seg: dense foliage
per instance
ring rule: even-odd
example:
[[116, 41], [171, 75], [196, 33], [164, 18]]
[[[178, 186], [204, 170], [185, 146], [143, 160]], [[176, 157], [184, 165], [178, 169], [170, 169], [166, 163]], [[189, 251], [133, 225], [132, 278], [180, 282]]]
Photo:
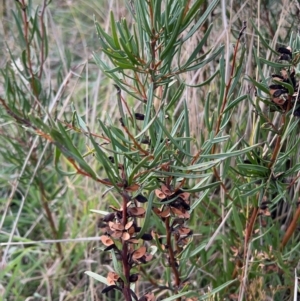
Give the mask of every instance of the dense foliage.
[[270, 1], [242, 5], [235, 0], [232, 7], [225, 7], [225, 1], [182, 0], [117, 1], [109, 7], [98, 1], [59, 4], [18, 0], [11, 10], [3, 6], [2, 46], [6, 53], [1, 59], [0, 114], [1, 198], [1, 295], [4, 300], [188, 300], [298, 300], [297, 270], [299, 259], [299, 142], [298, 127], [300, 107], [298, 94], [299, 86], [300, 37], [297, 33], [299, 5], [292, 0], [281, 9], [281, 4]]

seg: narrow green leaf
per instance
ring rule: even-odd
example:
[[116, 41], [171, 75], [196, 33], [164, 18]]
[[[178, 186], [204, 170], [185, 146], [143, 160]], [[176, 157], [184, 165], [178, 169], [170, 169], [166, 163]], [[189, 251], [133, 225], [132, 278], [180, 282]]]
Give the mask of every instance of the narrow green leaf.
[[154, 1], [154, 10], [153, 15], [155, 19], [154, 22], [155, 29], [158, 33], [163, 26], [163, 23], [161, 9], [161, 0], [156, 0], [158, 1]]
[[260, 39], [260, 42], [267, 48], [276, 55], [278, 55], [278, 53], [272, 48], [270, 46], [266, 41], [265, 39], [260, 32], [254, 23], [252, 19], [250, 19], [250, 21], [255, 31], [258, 35]]
[[[108, 46], [108, 45], [115, 50], [117, 50], [120, 48], [118, 47], [117, 47], [112, 37], [105, 32], [96, 20], [95, 23], [96, 30], [100, 39]], [[106, 40], [107, 44], [105, 42]]]
[[185, 89], [185, 84], [183, 83], [181, 83], [179, 87], [176, 90], [176, 91], [170, 101], [167, 105], [165, 109], [166, 112], [172, 108], [175, 102], [178, 102], [183, 93]]
[[182, 120], [184, 119], [184, 114], [185, 114], [183, 110], [177, 119], [174, 125], [170, 134], [173, 136], [177, 136], [179, 137], [181, 136], [176, 134], [179, 128], [182, 124]]
[[75, 115], [74, 115], [77, 122], [79, 126], [82, 130], [84, 132], [88, 132], [88, 129], [85, 122], [83, 120], [78, 114], [75, 109], [74, 105], [72, 104], [71, 103], [72, 110]]
[[132, 183], [133, 177], [137, 174], [139, 170], [143, 167], [147, 168], [147, 161], [149, 161], [149, 156], [147, 156], [145, 157], [137, 163], [133, 169], [132, 170], [129, 177], [128, 181], [129, 185]]
[[237, 164], [238, 169], [242, 170], [243, 171], [248, 171], [246, 172], [251, 173], [255, 172], [258, 175], [265, 176], [263, 175], [268, 175], [270, 171], [270, 169], [266, 167], [260, 165], [250, 164]]
[[129, 70], [133, 70], [139, 72], [139, 69], [135, 67], [135, 65], [127, 63], [124, 63], [118, 60], [114, 59], [113, 62], [114, 64], [124, 70], [128, 69]]
[[211, 61], [213, 60], [223, 52], [224, 48], [224, 46], [220, 46], [219, 49], [212, 54], [206, 59], [201, 62], [186, 68], [182, 69], [183, 72], [195, 70], [199, 69], [206, 65]]
[[190, 291], [186, 292], [180, 293], [164, 299], [161, 300], [163, 301], [172, 301], [184, 296], [192, 296], [197, 294], [195, 293], [197, 292]]
[[278, 63], [271, 61], [268, 60], [264, 58], [260, 57], [259, 58], [259, 59], [262, 63], [272, 67], [275, 68], [286, 68], [291, 67], [291, 64]]
[[181, 24], [182, 20], [182, 17], [184, 12], [184, 8], [181, 8], [180, 14], [177, 20], [176, 26], [175, 27], [170, 38], [169, 38], [167, 42], [165, 39], [165, 46], [164, 50], [160, 53], [159, 58], [161, 60], [162, 60], [170, 53], [171, 49], [175, 49], [174, 45], [176, 40], [178, 37]]
[[206, 10], [201, 16], [197, 22], [191, 29], [188, 33], [183, 39], [183, 42], [187, 40], [192, 36], [193, 36], [195, 32], [199, 30], [199, 29], [207, 19], [209, 15], [216, 6], [218, 4], [219, 0], [214, 0], [209, 2], [209, 5]]
[[113, 11], [110, 11], [110, 25], [112, 33], [113, 40], [116, 47], [116, 49], [121, 49], [119, 42], [119, 41], [116, 28], [116, 23], [114, 18], [114, 14]]
[[[120, 129], [119, 129], [115, 127], [112, 126], [108, 127], [108, 136], [113, 143], [112, 145], [114, 149], [116, 149], [115, 146], [120, 150], [124, 152], [128, 152], [128, 148], [127, 146], [132, 144], [132, 142], [127, 139], [123, 134]], [[121, 140], [122, 141], [117, 141], [119, 140], [117, 139]], [[124, 143], [122, 144], [121, 142], [122, 142]]]
[[241, 150], [233, 151], [231, 148], [229, 152], [225, 153], [213, 154], [201, 155], [202, 158], [213, 159], [222, 159], [220, 160], [226, 159], [232, 157], [236, 157], [246, 153], [250, 151], [255, 148], [259, 147], [262, 144], [258, 143], [260, 144], [256, 144], [249, 147], [247, 147]]
[[223, 103], [225, 91], [226, 84], [225, 79], [226, 72], [225, 69], [225, 61], [224, 52], [222, 52], [221, 57], [219, 62], [220, 76], [220, 86], [218, 102], [217, 109], [217, 113], [218, 115], [221, 113], [220, 111]]
[[136, 46], [136, 54], [141, 58], [143, 58], [143, 54], [141, 52], [139, 42], [138, 36], [136, 30], [137, 25], [135, 24], [133, 24], [134, 38]]
[[66, 147], [69, 151], [73, 153], [77, 156], [80, 157], [81, 155], [77, 148], [74, 146], [72, 141], [65, 129], [63, 125], [60, 123], [56, 124], [58, 125], [60, 132], [59, 132], [54, 129], [53, 128], [51, 133], [50, 133], [53, 138], [55, 137], [59, 140], [55, 140], [61, 144], [61, 145]]
[[106, 155], [95, 141], [92, 135], [90, 133], [90, 139], [94, 147], [96, 155], [96, 157], [102, 164], [110, 181], [111, 181], [114, 187], [118, 190], [120, 189], [116, 183], [116, 181], [120, 181], [119, 175], [114, 166], [107, 157]]
[[142, 27], [145, 32], [146, 30], [147, 35], [151, 37], [152, 33], [149, 22], [149, 18], [148, 15], [146, 15], [149, 10], [148, 5], [149, 4], [145, 1], [137, 1], [136, 4], [136, 16], [138, 20], [138, 23], [141, 24], [141, 29]]
[[21, 23], [22, 18], [19, 18], [14, 11], [13, 9], [12, 11], [11, 11], [15, 20], [15, 24], [17, 25], [17, 29], [19, 34], [18, 37], [20, 42], [19, 45], [23, 48], [27, 47], [26, 46], [26, 43], [23, 30], [23, 27]]
[[266, 187], [265, 183], [263, 183], [263, 184], [254, 188], [252, 186], [250, 190], [240, 195], [240, 196], [244, 198], [244, 197], [248, 197], [254, 195], [258, 192], [260, 191], [264, 191]]
[[156, 120], [161, 128], [165, 134], [170, 140], [172, 144], [176, 147], [178, 151], [180, 151], [189, 157], [193, 157], [193, 156], [185, 151], [174, 139], [175, 138], [171, 136], [168, 130], [162, 123], [159, 119], [156, 119]]
[[136, 59], [129, 48], [128, 49], [129, 44], [127, 41], [127, 43], [121, 38], [120, 37], [119, 41], [123, 49], [127, 55], [129, 59], [132, 63], [132, 64], [139, 65], [140, 65], [139, 61], [137, 60]]
[[126, 54], [123, 50], [115, 51], [113, 49], [109, 48], [103, 48], [101, 49], [113, 63], [114, 60], [112, 59], [114, 59], [122, 63], [127, 64], [125, 63], [130, 63]]
[[211, 117], [210, 110], [210, 98], [211, 92], [208, 92], [206, 96], [205, 102], [204, 105], [204, 122], [206, 127], [209, 132], [213, 131], [212, 130], [212, 125], [210, 121], [210, 115]]
[[231, 207], [233, 211], [232, 210], [233, 215], [234, 225], [235, 229], [238, 233], [241, 239], [242, 237], [243, 239], [243, 232], [244, 228], [243, 227], [243, 223], [242, 223], [240, 218], [240, 214], [238, 210], [235, 205], [232, 205]]
[[262, 83], [263, 83], [266, 87], [268, 83], [264, 75], [264, 72], [261, 65], [262, 65], [260, 60], [259, 59], [257, 51], [254, 49], [253, 48], [253, 52], [255, 60], [256, 67], [258, 71], [258, 77]]
[[109, 285], [107, 281], [107, 278], [104, 277], [100, 275], [90, 271], [87, 271], [84, 273], [91, 277], [100, 282], [106, 285]]
[[194, 257], [194, 256], [198, 255], [198, 253], [205, 249], [205, 248], [207, 244], [207, 242], [204, 242], [202, 243], [198, 246], [192, 251], [191, 251], [189, 255], [190, 257]]
[[[189, 189], [185, 189], [185, 191], [192, 193], [199, 192], [207, 189], [208, 190], [217, 186], [221, 184], [221, 182], [215, 182], [204, 185], [202, 185], [206, 180], [207, 182], [207, 178], [202, 181], [201, 181], [201, 185], [200, 183]], [[192, 205], [191, 210], [193, 210], [195, 208], [193, 203], [193, 207]], [[197, 204], [199, 203], [195, 203], [195, 207]]]
[[194, 201], [193, 202], [191, 206], [190, 212], [191, 214], [193, 210], [202, 202], [204, 198], [206, 198], [210, 191], [210, 188], [208, 188], [202, 192], [199, 197], [199, 198]]
[[288, 90], [289, 95], [293, 95], [294, 93], [294, 89], [292, 85], [291, 84], [279, 81], [273, 80], [273, 82], [284, 87]]
[[61, 152], [59, 148], [57, 147], [55, 147], [54, 154], [54, 164], [55, 168], [59, 174], [63, 175], [64, 176], [71, 176], [76, 174], [77, 173], [76, 171], [70, 172], [66, 172], [59, 168], [59, 161], [61, 154]]
[[170, 167], [176, 168], [177, 170], [188, 171], [192, 171], [196, 172], [204, 171], [210, 169], [220, 163], [220, 160], [212, 160], [214, 161], [209, 161], [201, 163], [188, 166], [175, 166], [171, 165]]
[[[142, 135], [149, 127], [149, 126], [151, 115], [153, 104], [153, 100], [154, 86], [152, 82], [149, 86], [147, 93], [147, 100], [145, 112], [144, 114], [145, 114], [142, 131], [134, 138], [143, 137]], [[150, 125], [151, 125], [154, 120], [153, 120]]]
[[232, 109], [237, 106], [237, 104], [247, 98], [247, 95], [243, 95], [239, 97], [234, 100], [229, 102], [229, 103], [225, 109], [223, 113], [225, 114], [226, 112], [231, 110]]
[[252, 82], [254, 86], [255, 86], [260, 90], [269, 95], [269, 90], [268, 86], [265, 85], [254, 80], [250, 77], [247, 78], [247, 79]]
[[111, 250], [110, 253], [111, 253], [112, 259], [114, 270], [120, 277], [123, 281], [125, 284], [127, 281], [125, 275], [124, 275], [121, 267], [119, 262], [118, 261], [117, 256], [116, 258], [115, 250]]
[[149, 231], [149, 225], [151, 221], [152, 210], [152, 206], [155, 194], [153, 190], [149, 195], [148, 198], [146, 213], [142, 226], [141, 230], [140, 231], [137, 236], [137, 239], [141, 238], [144, 233], [146, 233], [146, 231]]
[[[186, 101], [184, 101], [184, 125], [185, 137], [190, 137], [190, 126], [189, 117], [189, 113]], [[186, 149], [188, 153], [191, 153], [191, 147], [189, 139], [186, 143]]]
[[237, 281], [236, 279], [228, 281], [227, 282], [221, 285], [214, 289], [210, 292], [205, 294], [197, 299], [200, 301], [200, 300], [204, 300], [209, 299], [209, 300], [216, 296], [216, 294], [225, 288], [229, 286], [233, 283]]
[[206, 174], [201, 174], [185, 173], [181, 173], [176, 171], [163, 171], [159, 170], [154, 172], [159, 175], [172, 176], [176, 178], [196, 179], [207, 177], [208, 176], [207, 172]]
[[50, 134], [54, 140], [54, 143], [67, 158], [71, 158], [76, 162], [79, 164], [80, 168], [81, 168], [86, 172], [94, 179], [96, 179], [96, 175], [92, 169], [85, 161], [79, 152], [74, 146], [70, 138], [63, 127], [59, 122], [58, 125], [61, 131], [61, 133], [54, 129], [50, 130]]
[[[126, 41], [126, 43], [130, 40], [131, 36], [131, 34], [128, 28], [128, 27], [127, 23], [126, 18], [122, 18], [121, 20], [121, 24], [119, 21], [118, 25], [119, 23], [120, 25], [119, 29], [122, 29], [120, 33], [121, 34], [121, 38], [125, 41]], [[132, 49], [129, 50], [132, 51]]]
[[205, 86], [211, 82], [215, 77], [218, 73], [219, 75], [220, 70], [217, 70], [212, 76], [205, 81], [200, 83], [201, 84], [192, 85], [185, 83], [186, 86], [191, 87], [199, 88], [200, 87]]
[[90, 209], [92, 210], [89, 211], [103, 215], [106, 215], [110, 213], [111, 212], [99, 210]]
[[188, 26], [195, 15], [196, 14], [199, 12], [199, 8], [200, 8], [204, 1], [205, 0], [198, 0], [193, 3], [193, 4], [189, 9], [183, 20], [182, 25], [183, 23], [184, 28]]

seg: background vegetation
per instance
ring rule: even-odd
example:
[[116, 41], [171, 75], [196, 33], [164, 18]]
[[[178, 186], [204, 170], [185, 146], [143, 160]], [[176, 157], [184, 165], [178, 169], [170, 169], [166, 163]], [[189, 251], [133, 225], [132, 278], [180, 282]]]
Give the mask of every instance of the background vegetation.
[[[141, 277], [135, 288], [139, 297], [152, 293], [161, 300], [297, 300], [299, 249], [298, 209], [299, 187], [297, 92], [298, 84], [289, 80], [292, 68], [282, 66], [290, 62], [298, 75], [298, 56], [299, 4], [295, 1], [262, 1], [231, 1], [230, 6], [223, 1], [177, 1], [191, 8], [194, 2], [201, 4], [192, 19], [191, 27], [198, 22], [213, 2], [215, 6], [180, 51], [170, 68], [181, 66], [194, 54], [200, 62], [209, 57], [213, 58], [181, 75], [168, 78], [163, 84], [168, 94], [162, 94], [168, 106], [162, 106], [157, 97], [153, 97], [153, 107], [145, 109], [143, 102], [122, 90], [122, 96], [130, 112], [149, 113], [148, 118], [156, 112], [162, 125], [152, 123], [161, 130], [156, 146], [164, 145], [156, 166], [164, 166], [171, 157], [174, 168], [152, 175], [155, 181], [141, 175], [136, 181], [139, 188], [124, 185], [123, 189], [134, 196], [141, 193], [151, 200], [151, 191], [163, 190], [162, 181], [174, 187], [186, 179], [183, 189], [190, 192], [190, 217], [185, 225], [193, 231], [186, 235], [186, 248], [178, 255], [180, 279], [176, 284], [176, 266], [166, 262], [164, 249], [167, 224], [153, 213], [146, 232], [154, 231], [163, 237], [145, 243], [153, 252], [153, 261], [136, 268]], [[102, 293], [106, 286], [103, 279], [116, 268], [100, 239], [103, 214], [110, 211], [109, 205], [117, 206], [123, 202], [118, 197], [118, 183], [113, 183], [114, 190], [98, 182], [94, 172], [107, 184], [113, 182], [115, 176], [109, 169], [123, 170], [118, 164], [127, 164], [131, 172], [142, 158], [131, 153], [126, 157], [113, 153], [114, 160], [107, 158], [112, 152], [97, 150], [96, 138], [103, 144], [108, 136], [118, 146], [119, 139], [125, 138], [123, 122], [132, 134], [137, 135], [142, 126], [127, 116], [120, 124], [119, 95], [111, 72], [103, 72], [103, 62], [108, 62], [109, 53], [105, 53], [96, 33], [112, 33], [110, 10], [117, 22], [125, 17], [131, 32], [133, 21], [132, 9], [138, 10], [135, 1], [81, 1], [51, 2], [19, 0], [12, 3], [2, 1], [0, 39], [1, 59], [0, 95], [1, 99], [0, 180], [1, 299], [6, 300], [119, 300], [123, 298], [119, 292]], [[292, 45], [293, 60], [283, 60], [278, 47]], [[272, 74], [282, 74], [282, 70], [288, 70], [289, 78], [286, 83], [272, 82]], [[274, 92], [285, 89], [284, 105], [274, 96]], [[144, 82], [147, 98], [151, 92], [151, 79]], [[202, 40], [203, 44], [198, 54], [193, 52]], [[157, 133], [149, 129], [152, 144]], [[152, 194], [158, 208], [159, 198]], [[112, 138], [107, 128], [113, 131], [116, 138]], [[151, 146], [141, 147], [151, 153]], [[142, 172], [152, 167], [140, 166]], [[151, 212], [151, 206], [145, 204], [144, 208]], [[270, 92], [270, 84], [278, 85]], [[96, 30], [94, 20], [100, 25]]]

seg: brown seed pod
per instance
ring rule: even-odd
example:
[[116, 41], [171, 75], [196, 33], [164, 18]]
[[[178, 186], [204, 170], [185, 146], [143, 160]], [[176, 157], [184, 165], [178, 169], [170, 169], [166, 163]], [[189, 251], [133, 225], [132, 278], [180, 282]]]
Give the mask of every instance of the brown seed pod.
[[125, 188], [126, 191], [133, 192], [137, 191], [140, 187], [138, 184], [135, 183]]
[[130, 216], [139, 217], [143, 217], [145, 214], [145, 209], [142, 207], [129, 207], [127, 210], [128, 215]]
[[126, 242], [134, 244], [138, 244], [140, 241], [137, 239], [131, 238], [133, 239], [130, 239]]
[[118, 239], [122, 237], [123, 233], [122, 231], [116, 231], [112, 233], [111, 236], [116, 239]]
[[146, 251], [146, 247], [144, 246], [141, 247], [133, 252], [132, 254], [132, 258], [135, 260], [139, 259], [145, 255]]
[[118, 281], [120, 277], [119, 276], [117, 273], [113, 272], [109, 271], [111, 272], [108, 272], [107, 279], [108, 284], [113, 285]]
[[131, 228], [131, 226], [132, 226], [134, 222], [132, 221], [128, 222], [125, 226], [125, 230], [129, 230], [127, 229]]
[[157, 189], [155, 189], [155, 193], [156, 195], [159, 199], [163, 199], [167, 197], [166, 196], [161, 190]]
[[166, 210], [161, 211], [159, 215], [160, 217], [165, 218], [169, 216], [170, 216], [170, 207], [169, 206], [164, 209]]
[[184, 201], [188, 201], [190, 196], [190, 193], [186, 192], [182, 192], [184, 193], [180, 193], [179, 195]]
[[163, 184], [161, 187], [162, 192], [167, 196], [171, 196], [173, 193], [174, 195], [174, 193], [170, 191], [170, 190], [167, 186]]
[[179, 234], [182, 235], [190, 235], [192, 231], [190, 228], [184, 227], [180, 227], [178, 230]]
[[110, 222], [108, 223], [111, 230], [123, 231], [124, 230], [124, 226], [122, 225], [123, 224]]
[[129, 240], [131, 236], [130, 235], [128, 232], [123, 232], [121, 237], [123, 237], [121, 238], [125, 241]]
[[114, 242], [109, 236], [103, 235], [100, 237], [101, 242], [106, 246], [109, 246], [114, 245]]

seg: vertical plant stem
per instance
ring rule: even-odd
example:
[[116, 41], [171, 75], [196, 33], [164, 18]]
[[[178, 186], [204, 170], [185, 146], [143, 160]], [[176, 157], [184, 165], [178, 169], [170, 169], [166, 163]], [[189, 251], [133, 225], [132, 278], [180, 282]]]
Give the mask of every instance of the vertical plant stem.
[[[234, 52], [231, 69], [230, 78], [227, 84], [226, 85], [225, 92], [221, 108], [217, 123], [215, 135], [219, 134], [221, 122], [222, 121], [223, 113], [225, 109], [228, 99], [228, 95], [233, 77], [235, 66], [237, 58], [237, 53], [240, 41], [241, 38], [243, 33], [246, 28], [246, 24], [245, 23], [243, 27], [241, 30], [235, 46], [234, 48]], [[212, 153], [214, 153], [215, 149], [215, 143], [212, 148]]]
[[246, 252], [246, 248], [250, 240], [254, 227], [255, 222], [258, 214], [258, 207], [255, 207], [252, 213], [248, 224], [246, 229], [245, 240], [245, 251], [243, 252]]
[[45, 10], [47, 5], [47, 1], [45, 0], [44, 0], [43, 5], [41, 11], [40, 18], [41, 34], [41, 38], [40, 57], [40, 66], [38, 76], [39, 79], [41, 79], [43, 72], [44, 68], [45, 56], [45, 48], [44, 50], [45, 44], [45, 29], [44, 18]]
[[[234, 52], [231, 70], [230, 77], [228, 83], [226, 84], [224, 96], [221, 108], [217, 122], [215, 133], [216, 136], [220, 131], [220, 128], [223, 115], [228, 99], [228, 95], [233, 77], [235, 65], [236, 64], [237, 54], [239, 43], [243, 33], [246, 28], [246, 23], [244, 23], [244, 25], [240, 32], [238, 39], [234, 48]], [[216, 168], [214, 166], [213, 170], [214, 176], [215, 176], [217, 180], [221, 182], [220, 184], [222, 188], [230, 200], [231, 198], [227, 192], [227, 190]], [[212, 148], [211, 153], [214, 154], [216, 150], [216, 144], [213, 144]]]
[[268, 167], [271, 169], [275, 162], [281, 147], [281, 135], [278, 135], [276, 141], [275, 147], [269, 164]]
[[29, 30], [29, 23], [27, 20], [28, 17], [27, 12], [28, 7], [25, 1], [26, 0], [22, 0], [22, 2], [20, 2], [23, 16], [24, 33], [24, 37], [26, 45], [27, 59], [28, 69], [30, 76], [30, 83], [33, 94], [36, 98], [37, 99], [38, 94], [34, 80], [34, 76], [32, 67], [31, 54], [30, 47], [30, 43], [28, 38]]
[[281, 251], [284, 248], [294, 232], [295, 232], [297, 225], [298, 222], [300, 217], [300, 207], [298, 204], [298, 207], [296, 211], [292, 221], [283, 237], [280, 247]]
[[[171, 238], [170, 220], [170, 216], [165, 219], [166, 237], [166, 242], [168, 249], [169, 257], [169, 261], [170, 265], [175, 277], [175, 284], [177, 288], [179, 287], [180, 283], [180, 277], [179, 272], [176, 266], [176, 261], [173, 249]], [[180, 298], [176, 299], [179, 301], [182, 299]]]
[[[54, 238], [57, 240], [59, 239], [58, 234], [51, 211], [48, 205], [48, 201], [46, 197], [45, 190], [43, 184], [40, 182], [39, 184], [42, 201], [42, 205], [46, 214], [47, 218], [49, 222], [52, 233]], [[58, 254], [60, 255], [61, 259], [63, 259], [63, 253], [61, 245], [59, 242], [56, 242], [56, 246]]]
[[[130, 280], [129, 282], [130, 274], [130, 267], [128, 261], [128, 245], [126, 241], [122, 239], [122, 259], [123, 271], [126, 281], [124, 282], [123, 293], [124, 296], [126, 301], [132, 301], [132, 298], [130, 290]], [[123, 201], [122, 221], [124, 228], [127, 223], [127, 204], [129, 200], [128, 196], [126, 192], [123, 192], [122, 196], [123, 200]]]

